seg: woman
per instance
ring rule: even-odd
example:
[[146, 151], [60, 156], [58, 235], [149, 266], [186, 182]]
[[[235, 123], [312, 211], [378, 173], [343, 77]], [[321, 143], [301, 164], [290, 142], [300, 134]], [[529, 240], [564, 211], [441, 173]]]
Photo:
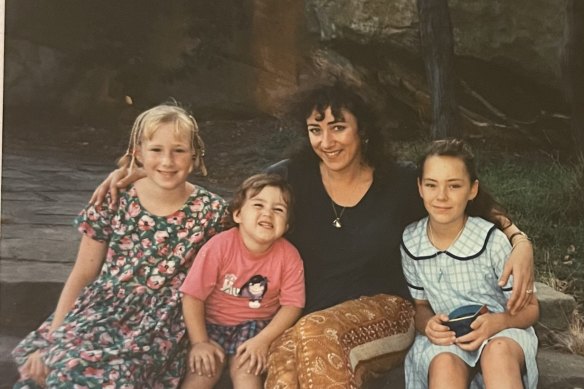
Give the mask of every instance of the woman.
[[[422, 217], [425, 212], [418, 196], [414, 169], [395, 162], [386, 152], [379, 128], [374, 125], [372, 112], [362, 98], [350, 88], [338, 85], [318, 88], [304, 95], [298, 107], [298, 113], [305, 126], [308, 140], [303, 150], [288, 160], [273, 166], [269, 169], [286, 176], [295, 193], [295, 228], [287, 236], [298, 249], [304, 261], [306, 286], [306, 313], [313, 313], [304, 317], [272, 346], [266, 387], [295, 387], [306, 382], [318, 387], [340, 382], [350, 382], [349, 386], [357, 386], [369, 368], [362, 361], [388, 356], [381, 367], [386, 369], [400, 363], [413, 338], [413, 332], [403, 327], [412, 328], [411, 306], [400, 297], [386, 299], [387, 295], [408, 296], [400, 261], [399, 243], [403, 229], [407, 224]], [[512, 272], [516, 287], [509, 302], [511, 313], [519, 310], [527, 303], [533, 283], [533, 255], [531, 245], [525, 244], [515, 249], [502, 276], [503, 283]], [[117, 183], [105, 181], [93, 197], [102, 197], [107, 190], [123, 187], [136, 178], [130, 177]], [[506, 219], [505, 233], [510, 236], [520, 230]], [[388, 340], [373, 355], [363, 352], [371, 345], [379, 346], [382, 339]], [[325, 323], [346, 320], [342, 329], [332, 324], [328, 328]], [[322, 346], [323, 342], [336, 349], [331, 351]], [[359, 297], [380, 295], [384, 296], [367, 299]], [[364, 320], [368, 323], [367, 329], [361, 325]], [[346, 308], [351, 310], [351, 315], [345, 315]]]

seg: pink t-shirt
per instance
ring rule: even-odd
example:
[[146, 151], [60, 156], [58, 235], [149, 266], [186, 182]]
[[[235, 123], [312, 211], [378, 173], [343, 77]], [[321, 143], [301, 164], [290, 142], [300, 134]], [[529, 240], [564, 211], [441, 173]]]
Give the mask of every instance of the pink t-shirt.
[[303, 308], [305, 301], [304, 276], [303, 264], [299, 254], [295, 247], [283, 238], [278, 239], [266, 253], [259, 257], [253, 255], [243, 244], [238, 228], [233, 228], [215, 236], [200, 249], [188, 274], [180, 289], [184, 293], [205, 302], [206, 320], [210, 323], [229, 326], [236, 325], [249, 320], [265, 320], [273, 318], [281, 306], [292, 306]]

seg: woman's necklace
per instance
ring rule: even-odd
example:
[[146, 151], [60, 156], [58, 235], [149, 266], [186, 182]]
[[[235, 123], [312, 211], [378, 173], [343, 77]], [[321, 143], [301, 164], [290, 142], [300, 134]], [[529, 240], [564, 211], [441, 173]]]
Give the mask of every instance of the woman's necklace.
[[[447, 249], [453, 245], [458, 239], [461, 235], [463, 231], [468, 217], [466, 215], [465, 217], [461, 228], [459, 231], [452, 241], [449, 244], [446, 248]], [[435, 248], [439, 249], [438, 245], [435, 242], [432, 231], [431, 223], [428, 221], [427, 227], [428, 233], [428, 237], [430, 241], [430, 242]]]
[[[341, 220], [344, 214], [347, 207], [345, 206], [341, 207], [341, 209], [338, 213], [334, 200], [333, 199], [334, 195], [330, 176], [326, 174], [328, 182], [328, 189], [330, 192], [331, 205], [334, 213], [334, 218], [331, 224], [338, 229], [342, 229], [342, 224]], [[360, 169], [357, 179], [358, 184], [352, 187], [351, 192], [351, 197], [360, 189], [362, 184], [361, 182], [361, 178], [363, 171]]]
[[332, 223], [333, 226], [338, 229], [342, 228], [341, 219], [346, 209], [346, 207], [342, 207], [342, 208], [339, 215], [337, 213], [336, 207], [333, 200], [331, 198], [331, 203], [335, 217], [335, 218]]

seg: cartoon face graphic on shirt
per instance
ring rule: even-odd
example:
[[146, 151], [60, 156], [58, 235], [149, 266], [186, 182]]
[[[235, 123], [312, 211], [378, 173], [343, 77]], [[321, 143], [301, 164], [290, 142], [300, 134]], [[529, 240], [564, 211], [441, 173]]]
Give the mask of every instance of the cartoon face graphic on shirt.
[[243, 297], [249, 297], [249, 308], [258, 308], [261, 306], [260, 302], [267, 291], [268, 287], [268, 278], [261, 275], [254, 275], [240, 288], [239, 295]]

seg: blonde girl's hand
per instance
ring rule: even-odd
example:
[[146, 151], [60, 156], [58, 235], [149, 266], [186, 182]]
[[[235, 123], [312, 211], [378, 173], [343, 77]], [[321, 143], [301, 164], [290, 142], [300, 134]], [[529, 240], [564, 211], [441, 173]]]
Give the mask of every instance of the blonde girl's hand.
[[43, 361], [41, 352], [38, 350], [30, 354], [24, 365], [21, 367], [20, 372], [23, 378], [27, 378], [31, 379], [41, 387], [46, 387], [46, 378], [49, 372], [48, 368]]
[[188, 358], [188, 367], [191, 373], [211, 377], [215, 376], [217, 372], [217, 359], [222, 365], [225, 357], [223, 350], [215, 344], [211, 342], [200, 342], [191, 346]]
[[484, 341], [488, 339], [495, 334], [501, 331], [504, 327], [501, 322], [502, 316], [499, 314], [487, 313], [477, 317], [471, 324], [472, 331], [469, 333], [456, 339], [457, 345], [464, 350], [469, 351], [473, 351], [478, 349]]
[[448, 320], [448, 316], [444, 314], [436, 314], [428, 320], [425, 329], [425, 333], [428, 338], [433, 344], [440, 345], [450, 345], [454, 344], [455, 340], [455, 333], [449, 329], [446, 325], [442, 324]]
[[258, 375], [264, 371], [267, 365], [267, 356], [270, 343], [262, 339], [262, 338], [259, 334], [240, 345], [237, 350], [235, 356], [238, 370], [247, 364], [247, 373]]
[[118, 190], [121, 188], [125, 188], [130, 184], [146, 176], [143, 168], [137, 168], [130, 170], [126, 168], [119, 168], [110, 173], [106, 179], [101, 183], [98, 186], [93, 193], [90, 202], [94, 205], [98, 205], [102, 204], [108, 192], [111, 194], [110, 206], [113, 210], [117, 208], [118, 196]]

